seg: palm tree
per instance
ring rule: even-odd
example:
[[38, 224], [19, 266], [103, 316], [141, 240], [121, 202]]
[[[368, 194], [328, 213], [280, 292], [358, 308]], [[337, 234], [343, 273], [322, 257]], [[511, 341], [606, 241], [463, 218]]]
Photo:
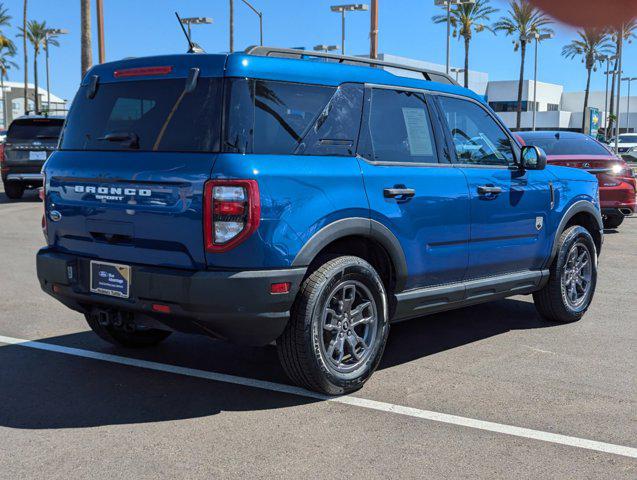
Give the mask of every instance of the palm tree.
[[[622, 41], [630, 43], [637, 35], [635, 33], [637, 30], [637, 19], [633, 19], [619, 27], [616, 31], [611, 32], [615, 45], [614, 53], [616, 56], [619, 52], [619, 40], [622, 29], [624, 33]], [[607, 132], [612, 132], [613, 127], [613, 123], [616, 118], [615, 109], [615, 90], [616, 74], [612, 73], [610, 104], [610, 111], [608, 118]], [[613, 71], [617, 72], [619, 68], [619, 61], [616, 57], [614, 64]]]
[[[25, 36], [33, 46], [34, 54], [34, 75], [35, 97], [35, 111], [36, 113], [40, 111], [39, 97], [39, 90], [37, 62], [39, 52], [44, 46], [47, 40], [48, 28], [45, 21], [39, 22], [35, 20], [31, 20], [27, 24], [26, 34], [21, 28], [20, 36]], [[49, 38], [49, 42], [54, 41]]]
[[90, 8], [91, 0], [81, 0], [81, 74], [83, 78], [92, 65], [92, 55], [91, 32], [91, 15]]
[[519, 130], [521, 124], [522, 100], [522, 96], [524, 77], [524, 70], [526, 54], [526, 47], [531, 35], [540, 34], [549, 34], [554, 32], [547, 26], [553, 23], [551, 19], [535, 7], [527, 0], [510, 0], [509, 7], [508, 16], [501, 18], [493, 27], [495, 31], [504, 31], [506, 35], [515, 36], [514, 41], [514, 51], [520, 50], [521, 54], [521, 59], [517, 103], [517, 114], [516, 125]]
[[[26, 36], [23, 36], [23, 55], [24, 63], [23, 67], [24, 73], [24, 92], [23, 96], [24, 104], [24, 113], [26, 114], [28, 107], [28, 61], [27, 40]], [[27, 30], [27, 0], [24, 0], [23, 5], [23, 21], [22, 30], [25, 31]]]
[[586, 121], [586, 110], [588, 106], [590, 87], [590, 83], [592, 71], [595, 70], [601, 55], [607, 55], [611, 53], [612, 47], [606, 32], [600, 29], [591, 29], [578, 30], [578, 39], [574, 40], [569, 44], [563, 47], [562, 52], [562, 56], [570, 59], [581, 57], [587, 71], [587, 78], [584, 102], [582, 122], [582, 132], [584, 132]]
[[[469, 53], [470, 43], [474, 32], [478, 33], [485, 30], [493, 31], [491, 27], [484, 22], [489, 22], [489, 17], [499, 10], [489, 5], [489, 0], [476, 0], [476, 3], [466, 3], [455, 5], [451, 11], [451, 24], [454, 30], [453, 37], [459, 36], [463, 37], [465, 49], [464, 70], [464, 87], [468, 88], [469, 68]], [[447, 22], [447, 15], [436, 15], [431, 18], [437, 24]]]
[[0, 47], [6, 46], [11, 48], [16, 49], [13, 43], [7, 36], [3, 34], [1, 28], [4, 27], [10, 27], [10, 21], [12, 17], [8, 13], [8, 9], [5, 7], [3, 2], [0, 2]]
[[2, 123], [4, 128], [7, 128], [7, 116], [4, 86], [4, 81], [7, 76], [9, 70], [13, 68], [18, 68], [17, 64], [12, 59], [16, 53], [15, 47], [7, 45], [0, 45], [0, 87], [2, 94], [2, 106], [3, 114]]

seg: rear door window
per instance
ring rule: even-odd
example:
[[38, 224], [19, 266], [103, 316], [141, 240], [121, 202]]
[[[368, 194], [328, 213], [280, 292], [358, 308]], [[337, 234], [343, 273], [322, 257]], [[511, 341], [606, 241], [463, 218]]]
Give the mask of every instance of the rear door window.
[[361, 142], [359, 146], [359, 154], [368, 160], [376, 162], [418, 163], [434, 163], [438, 162], [429, 111], [424, 94], [419, 92], [385, 89], [371, 89], [369, 100], [368, 109], [361, 136]]
[[200, 78], [194, 91], [187, 93], [185, 89], [185, 79], [173, 79], [130, 81], [100, 84], [94, 97], [88, 99], [86, 86], [81, 87], [71, 108], [61, 143], [61, 150], [117, 150], [215, 152], [219, 150], [221, 118], [222, 79]]

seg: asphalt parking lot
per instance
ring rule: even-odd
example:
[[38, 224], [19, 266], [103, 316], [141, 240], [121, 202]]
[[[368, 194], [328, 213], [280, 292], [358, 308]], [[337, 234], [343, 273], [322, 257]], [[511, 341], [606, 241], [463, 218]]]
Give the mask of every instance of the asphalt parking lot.
[[35, 273], [35, 252], [44, 243], [40, 229], [41, 205], [33, 192], [20, 202], [9, 202], [0, 190], [0, 478], [136, 478], [448, 478], [637, 479], [637, 275], [637, 218], [628, 218], [618, 231], [608, 231], [600, 263], [598, 290], [590, 310], [581, 322], [568, 325], [549, 324], [539, 318], [529, 297], [519, 297], [394, 325], [383, 363], [369, 383], [352, 397], [329, 401], [289, 388], [273, 347], [247, 349], [200, 337], [173, 334], [163, 345], [146, 351], [121, 350], [103, 343], [88, 328], [81, 316], [64, 308], [40, 291]]

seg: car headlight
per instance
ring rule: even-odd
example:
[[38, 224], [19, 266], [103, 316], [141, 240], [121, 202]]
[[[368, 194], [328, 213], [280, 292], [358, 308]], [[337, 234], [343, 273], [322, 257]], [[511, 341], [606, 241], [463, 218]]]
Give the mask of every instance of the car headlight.
[[624, 169], [622, 165], [618, 164], [616, 164], [611, 167], [612, 174], [618, 174], [622, 173], [623, 169]]

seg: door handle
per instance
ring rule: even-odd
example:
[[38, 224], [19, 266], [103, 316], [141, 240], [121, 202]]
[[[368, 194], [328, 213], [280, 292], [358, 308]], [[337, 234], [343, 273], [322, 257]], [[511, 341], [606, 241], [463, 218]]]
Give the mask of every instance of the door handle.
[[383, 193], [385, 198], [395, 198], [399, 197], [408, 198], [414, 197], [415, 193], [416, 193], [414, 189], [408, 188], [384, 188]]
[[478, 186], [477, 191], [478, 189], [478, 193], [483, 195], [488, 194], [497, 195], [501, 193], [502, 192], [502, 188], [500, 187], [485, 185], [481, 186]]

